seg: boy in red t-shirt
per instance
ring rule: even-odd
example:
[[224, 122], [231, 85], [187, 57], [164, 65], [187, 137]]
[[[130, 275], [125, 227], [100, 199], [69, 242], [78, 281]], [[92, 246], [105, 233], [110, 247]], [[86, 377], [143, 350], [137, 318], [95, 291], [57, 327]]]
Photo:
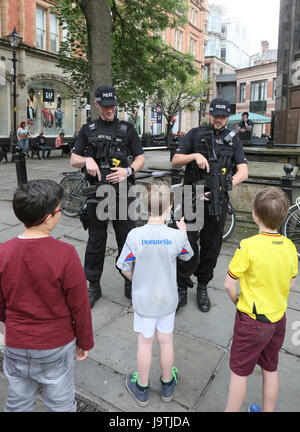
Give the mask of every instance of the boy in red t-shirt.
[[32, 180], [16, 189], [13, 199], [13, 207], [15, 214], [26, 226], [23, 234], [0, 245], [0, 319], [5, 325], [4, 371], [9, 385], [5, 411], [34, 411], [39, 384], [43, 384], [43, 401], [48, 411], [76, 411], [74, 372], [75, 348], [77, 352], [76, 359], [81, 360], [86, 358], [90, 349], [94, 346], [90, 305], [84, 272], [78, 254], [73, 246], [53, 238], [50, 234], [59, 221], [63, 191], [60, 185], [51, 180]]

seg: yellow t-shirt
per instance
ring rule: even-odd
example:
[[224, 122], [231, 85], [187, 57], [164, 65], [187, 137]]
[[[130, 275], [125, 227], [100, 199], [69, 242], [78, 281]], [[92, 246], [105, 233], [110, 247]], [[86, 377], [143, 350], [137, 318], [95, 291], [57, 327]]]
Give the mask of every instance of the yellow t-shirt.
[[298, 270], [298, 258], [296, 249], [293, 243], [281, 234], [273, 234], [262, 232], [262, 233], [241, 241], [240, 246], [237, 250], [229, 265], [228, 273], [232, 278], [240, 280], [240, 296], [237, 306], [238, 310], [247, 314], [254, 319], [258, 319], [260, 315], [271, 322], [276, 322], [280, 320], [284, 314], [287, 307], [287, 300], [290, 288], [290, 280], [296, 277]]

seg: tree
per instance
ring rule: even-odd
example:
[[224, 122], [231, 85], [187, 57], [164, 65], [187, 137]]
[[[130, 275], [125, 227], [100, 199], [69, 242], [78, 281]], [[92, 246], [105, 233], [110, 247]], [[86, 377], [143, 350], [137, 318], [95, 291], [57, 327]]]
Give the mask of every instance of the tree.
[[178, 82], [184, 83], [189, 77], [197, 74], [193, 56], [177, 52], [162, 42], [159, 32], [169, 27], [173, 28], [186, 25], [186, 0], [138, 0], [132, 1], [110, 0], [59, 0], [55, 10], [62, 25], [68, 28], [68, 35], [61, 47], [59, 54], [59, 67], [69, 74], [77, 90], [77, 94], [82, 98], [89, 96], [93, 100], [94, 91], [99, 84], [114, 84], [118, 90], [118, 98], [120, 106], [129, 110], [141, 100], [157, 91], [158, 82], [173, 74]]
[[159, 85], [157, 90], [151, 98], [152, 104], [156, 111], [160, 111], [165, 118], [167, 123], [167, 135], [172, 135], [172, 119], [181, 111], [188, 108], [192, 108], [193, 110], [195, 102], [200, 102], [200, 104], [207, 99], [208, 91], [210, 86], [208, 82], [199, 78], [195, 79], [191, 78], [183, 84], [175, 79], [174, 77], [170, 76], [162, 83], [164, 85]]

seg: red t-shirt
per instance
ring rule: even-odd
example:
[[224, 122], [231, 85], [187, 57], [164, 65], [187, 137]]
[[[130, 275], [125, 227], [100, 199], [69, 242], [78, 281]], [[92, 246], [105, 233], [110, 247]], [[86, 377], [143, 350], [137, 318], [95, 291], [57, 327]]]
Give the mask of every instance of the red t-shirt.
[[0, 320], [5, 322], [6, 339], [5, 343], [8, 347], [43, 350], [56, 348], [70, 342], [76, 337], [78, 346], [84, 350], [90, 350], [94, 345], [91, 314], [85, 275], [78, 255], [74, 247], [67, 243], [57, 240], [52, 237], [47, 237], [36, 239], [29, 239], [15, 238], [0, 245]]
[[63, 143], [62, 139], [59, 135], [56, 139], [55, 143], [55, 147], [58, 148], [62, 146], [63, 144]]

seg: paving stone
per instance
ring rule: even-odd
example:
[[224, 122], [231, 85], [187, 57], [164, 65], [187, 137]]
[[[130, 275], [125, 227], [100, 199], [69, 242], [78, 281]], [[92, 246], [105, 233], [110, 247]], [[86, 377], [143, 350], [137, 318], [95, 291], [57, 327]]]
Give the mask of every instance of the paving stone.
[[187, 412], [187, 409], [174, 401], [166, 404], [161, 401], [160, 394], [150, 388], [150, 404], [146, 407], [139, 407], [126, 389], [125, 384], [125, 375], [121, 375], [109, 369], [101, 367], [97, 363], [87, 360], [81, 362], [76, 362], [75, 371], [76, 369], [75, 381], [78, 388], [82, 387], [89, 390], [90, 395], [102, 399], [118, 409], [118, 411], [135, 412]]
[[188, 289], [188, 305], [180, 309], [176, 315], [176, 324], [178, 329], [186, 334], [191, 335], [220, 346], [226, 348], [228, 345], [232, 336], [233, 325], [235, 313], [235, 310], [233, 305], [226, 293], [221, 291], [210, 288], [208, 288], [208, 292], [211, 303], [211, 309], [208, 313], [204, 313], [199, 310], [196, 297], [196, 288]]
[[[174, 400], [191, 409], [197, 401], [202, 391], [220, 360], [224, 354], [224, 351], [207, 344], [191, 337], [175, 332], [174, 337], [175, 363], [179, 371], [179, 385]], [[95, 338], [95, 347], [90, 354], [90, 358], [115, 370], [121, 374], [127, 374], [136, 370], [137, 354], [137, 334], [132, 332], [133, 318], [132, 313], [118, 317], [111, 325], [98, 332]], [[161, 374], [160, 368], [158, 347], [155, 341], [153, 348], [153, 357], [150, 377], [151, 387], [158, 392], [162, 391], [159, 379]], [[109, 343], [112, 339], [115, 343]]]
[[[279, 357], [279, 366], [278, 370], [279, 376], [279, 393], [276, 411], [285, 412], [300, 412], [300, 405], [298, 391], [298, 387], [295, 383], [298, 379], [299, 373], [300, 359], [296, 357], [280, 352]], [[230, 379], [229, 352], [225, 358], [208, 388], [206, 393], [196, 408], [196, 411], [203, 412], [221, 412], [225, 410], [229, 385]], [[246, 412], [250, 403], [256, 403], [261, 406], [262, 402], [261, 392], [262, 386], [262, 379], [260, 367], [256, 366], [252, 375], [247, 378], [247, 393], [240, 412]]]

